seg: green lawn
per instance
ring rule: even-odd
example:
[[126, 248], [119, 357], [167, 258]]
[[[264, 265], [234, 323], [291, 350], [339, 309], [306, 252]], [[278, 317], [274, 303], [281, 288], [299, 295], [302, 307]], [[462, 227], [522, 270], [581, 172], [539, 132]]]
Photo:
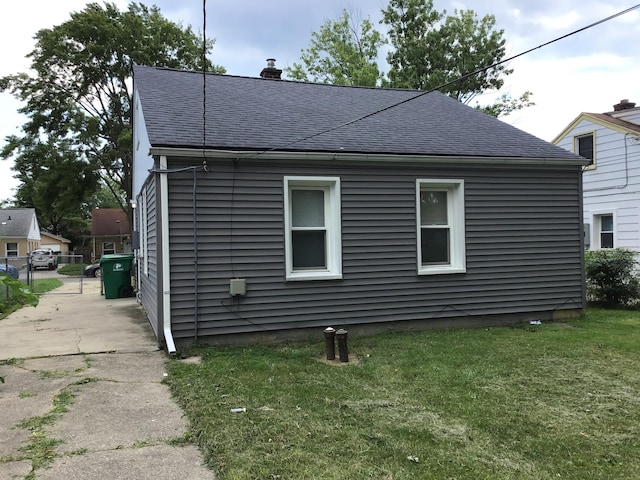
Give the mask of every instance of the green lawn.
[[[398, 334], [349, 338], [350, 353], [355, 362], [341, 367], [322, 362], [324, 348], [320, 330], [318, 342], [272, 347], [239, 347], [200, 349], [202, 364], [189, 364], [176, 360], [170, 361], [168, 383], [191, 423], [190, 437], [200, 445], [210, 466], [219, 474], [219, 479], [537, 479], [636, 479], [640, 471], [640, 312], [589, 310], [585, 318], [565, 323]], [[229, 413], [233, 407], [247, 407], [244, 413]]]
[[[0, 320], [7, 317], [10, 314], [18, 310], [27, 304], [27, 301], [21, 296], [17, 295], [7, 286], [0, 285]], [[38, 294], [45, 293], [59, 287], [64, 283], [57, 279], [39, 279], [33, 281], [33, 293]]]

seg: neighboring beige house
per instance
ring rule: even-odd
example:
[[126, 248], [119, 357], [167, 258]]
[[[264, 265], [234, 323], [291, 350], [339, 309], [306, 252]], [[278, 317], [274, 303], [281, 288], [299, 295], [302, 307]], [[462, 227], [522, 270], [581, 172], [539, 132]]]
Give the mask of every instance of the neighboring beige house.
[[0, 210], [0, 255], [7, 257], [21, 257], [28, 256], [30, 252], [40, 247], [41, 238], [41, 234], [36, 216], [35, 209], [31, 208], [6, 208]]
[[69, 246], [70, 246], [71, 241], [63, 237], [44, 231], [41, 231], [41, 241], [40, 248], [46, 249], [46, 248], [50, 249], [54, 252], [60, 252], [61, 255], [69, 255], [70, 250]]
[[104, 255], [112, 254], [131, 253], [131, 232], [126, 214], [122, 209], [102, 208], [97, 208], [92, 210], [92, 224], [91, 228], [92, 246], [92, 256], [94, 260], [100, 258]]

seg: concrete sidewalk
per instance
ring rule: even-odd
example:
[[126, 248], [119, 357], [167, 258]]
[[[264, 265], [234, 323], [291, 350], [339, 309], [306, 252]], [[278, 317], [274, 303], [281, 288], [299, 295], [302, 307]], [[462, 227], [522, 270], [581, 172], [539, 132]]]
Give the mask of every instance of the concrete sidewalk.
[[169, 478], [214, 479], [213, 473], [204, 466], [202, 456], [197, 448], [186, 441], [187, 423], [164, 383], [166, 355], [157, 348], [155, 337], [135, 299], [106, 300], [100, 295], [98, 282], [90, 279], [80, 295], [43, 295], [38, 308], [25, 307], [0, 322], [0, 374], [6, 381], [0, 388], [0, 480], [24, 478], [32, 472], [35, 479], [148, 479]]

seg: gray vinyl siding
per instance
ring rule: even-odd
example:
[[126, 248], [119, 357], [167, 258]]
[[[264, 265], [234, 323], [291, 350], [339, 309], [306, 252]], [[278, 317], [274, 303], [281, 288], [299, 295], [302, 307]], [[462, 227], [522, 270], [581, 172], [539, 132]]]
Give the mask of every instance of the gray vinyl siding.
[[146, 228], [147, 246], [145, 254], [148, 261], [148, 273], [146, 275], [141, 267], [140, 289], [139, 296], [142, 304], [146, 311], [150, 323], [158, 339], [162, 341], [163, 335], [161, 324], [159, 304], [159, 252], [158, 248], [159, 242], [157, 226], [159, 208], [157, 204], [155, 177], [150, 177], [143, 188], [146, 192], [147, 224], [140, 228]]
[[[194, 338], [196, 317], [199, 341], [210, 335], [248, 333], [306, 327], [347, 326], [357, 324], [505, 314], [536, 314], [583, 307], [580, 184], [580, 167], [553, 168], [545, 167], [458, 168], [429, 166], [347, 166], [338, 164], [311, 166], [240, 161], [235, 170], [229, 162], [211, 161], [208, 172], [197, 173], [197, 232], [198, 266], [194, 266], [193, 185], [192, 172], [169, 174], [171, 299], [172, 329], [176, 340]], [[341, 184], [343, 280], [286, 282], [283, 215], [283, 177], [287, 175], [340, 176]], [[466, 254], [467, 272], [462, 274], [416, 275], [416, 178], [465, 179]], [[233, 298], [229, 295], [229, 280], [234, 277], [247, 279], [247, 295]], [[186, 162], [172, 161], [171, 168], [185, 166]], [[198, 302], [194, 302], [196, 282]]]

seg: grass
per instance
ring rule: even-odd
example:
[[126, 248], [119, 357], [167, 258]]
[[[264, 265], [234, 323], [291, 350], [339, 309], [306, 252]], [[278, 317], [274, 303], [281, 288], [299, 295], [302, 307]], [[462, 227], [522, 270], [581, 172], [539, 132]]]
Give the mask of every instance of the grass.
[[33, 293], [40, 294], [53, 290], [63, 285], [62, 281], [57, 279], [53, 278], [51, 279], [37, 279], [33, 281]]
[[[202, 447], [207, 462], [222, 479], [454, 479], [635, 479], [640, 468], [640, 312], [590, 310], [584, 318], [569, 323], [467, 330], [436, 331], [349, 338], [350, 355], [359, 361], [339, 368], [321, 361], [324, 348], [320, 333], [318, 343], [300, 343], [274, 347], [259, 346], [197, 349], [203, 358], [199, 365], [170, 361], [168, 383], [190, 421], [190, 438]], [[246, 407], [246, 413], [229, 413], [233, 407]]]
[[[26, 300], [21, 296], [9, 294], [9, 288], [0, 288], [0, 320], [1, 320], [26, 305]], [[60, 280], [53, 278], [55, 279], [37, 279], [33, 281], [33, 293], [38, 294], [42, 294], [64, 285]]]
[[74, 276], [83, 275], [86, 264], [67, 264], [57, 269], [58, 274], [65, 275]]

